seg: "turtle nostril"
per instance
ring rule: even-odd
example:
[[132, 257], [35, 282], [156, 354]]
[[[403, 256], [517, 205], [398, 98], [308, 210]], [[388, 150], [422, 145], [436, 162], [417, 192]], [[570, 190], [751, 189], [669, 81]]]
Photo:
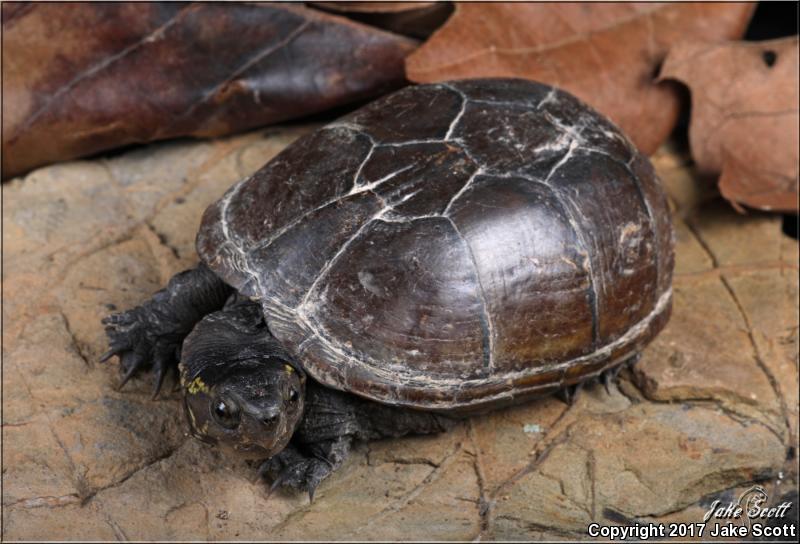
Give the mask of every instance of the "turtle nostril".
[[271, 426], [275, 424], [278, 420], [278, 415], [276, 414], [274, 415], [268, 415], [262, 418], [262, 423], [263, 423], [268, 426]]

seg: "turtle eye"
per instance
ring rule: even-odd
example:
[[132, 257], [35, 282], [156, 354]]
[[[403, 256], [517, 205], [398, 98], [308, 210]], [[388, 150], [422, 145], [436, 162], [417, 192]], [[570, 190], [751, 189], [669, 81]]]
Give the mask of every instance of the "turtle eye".
[[211, 406], [214, 419], [225, 428], [232, 429], [238, 426], [240, 419], [240, 414], [239, 407], [234, 403], [227, 399], [218, 398], [213, 401]]
[[299, 396], [297, 389], [291, 387], [289, 395], [289, 402], [294, 403], [298, 400]]

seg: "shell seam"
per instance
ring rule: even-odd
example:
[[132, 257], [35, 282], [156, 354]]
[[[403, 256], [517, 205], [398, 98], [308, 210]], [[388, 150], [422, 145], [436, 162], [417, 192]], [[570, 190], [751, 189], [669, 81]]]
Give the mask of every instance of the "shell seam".
[[476, 259], [469, 243], [460, 231], [454, 220], [448, 216], [445, 216], [453, 228], [456, 234], [464, 243], [474, 270], [479, 289], [479, 296], [481, 300], [482, 310], [481, 328], [485, 340], [483, 343], [484, 363], [484, 367], [491, 373], [494, 367], [494, 329], [492, 317], [490, 312]]
[[345, 241], [339, 249], [323, 267], [297, 307], [298, 314], [305, 314], [305, 309], [312, 294], [313, 294], [321, 280], [326, 276], [335, 263], [347, 249], [363, 232], [370, 225], [383, 214], [387, 212], [390, 208], [383, 208], [362, 224], [352, 236]]
[[[579, 147], [578, 141], [573, 138], [568, 149], [560, 161], [553, 167], [544, 181], [538, 181], [551, 191], [565, 214], [570, 225], [582, 247], [585, 254], [585, 261], [589, 276], [589, 287], [587, 291], [590, 307], [592, 323], [592, 339], [595, 346], [599, 339], [599, 316], [597, 287], [598, 283], [598, 279], [591, 261], [589, 245], [572, 212], [571, 208], [564, 202], [565, 196], [556, 188], [550, 184], [550, 179], [555, 173], [571, 156], [574, 150]], [[537, 180], [530, 178], [525, 178], [536, 183]]]
[[459, 111], [451, 122], [445, 135], [443, 140], [446, 142], [451, 140], [452, 134], [465, 111], [468, 101], [469, 101], [466, 95], [458, 89], [448, 84], [443, 84], [442, 87], [450, 90], [460, 96], [462, 103]]

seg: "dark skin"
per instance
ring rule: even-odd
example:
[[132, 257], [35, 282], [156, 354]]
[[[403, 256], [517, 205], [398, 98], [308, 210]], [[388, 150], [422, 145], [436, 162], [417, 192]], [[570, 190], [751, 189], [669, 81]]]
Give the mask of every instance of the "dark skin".
[[191, 433], [200, 440], [220, 446], [252, 459], [263, 460], [258, 473], [272, 479], [272, 489], [280, 486], [308, 492], [312, 498], [318, 484], [344, 462], [354, 441], [443, 432], [453, 426], [454, 420], [437, 414], [388, 406], [325, 387], [307, 377], [302, 368], [269, 332], [258, 304], [238, 295], [204, 265], [200, 265], [173, 277], [166, 287], [140, 306], [103, 319], [111, 348], [102, 358], [119, 357], [123, 374], [121, 386], [136, 374], [152, 368], [154, 375], [154, 397], [158, 392], [166, 375], [180, 369], [180, 379], [184, 394], [184, 405]]

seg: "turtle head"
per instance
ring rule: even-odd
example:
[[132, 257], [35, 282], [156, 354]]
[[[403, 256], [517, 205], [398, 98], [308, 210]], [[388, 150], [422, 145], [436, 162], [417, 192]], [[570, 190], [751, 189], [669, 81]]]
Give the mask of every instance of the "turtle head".
[[263, 459], [276, 455], [287, 445], [302, 417], [305, 393], [305, 374], [270, 333], [264, 324], [259, 309], [253, 305], [243, 308], [247, 311], [254, 307], [255, 312], [244, 312], [242, 308], [234, 308], [211, 314], [201, 321], [184, 342], [180, 367], [182, 385], [184, 389], [184, 407], [192, 435], [205, 442], [219, 445], [248, 458]]
[[219, 445], [249, 458], [262, 459], [269, 458], [280, 452], [287, 445], [299, 422], [303, 411], [304, 383], [302, 376], [290, 365], [277, 359], [258, 366], [234, 366], [227, 375], [209, 385], [199, 377], [188, 384], [184, 398], [185, 411], [192, 435], [205, 442]]

